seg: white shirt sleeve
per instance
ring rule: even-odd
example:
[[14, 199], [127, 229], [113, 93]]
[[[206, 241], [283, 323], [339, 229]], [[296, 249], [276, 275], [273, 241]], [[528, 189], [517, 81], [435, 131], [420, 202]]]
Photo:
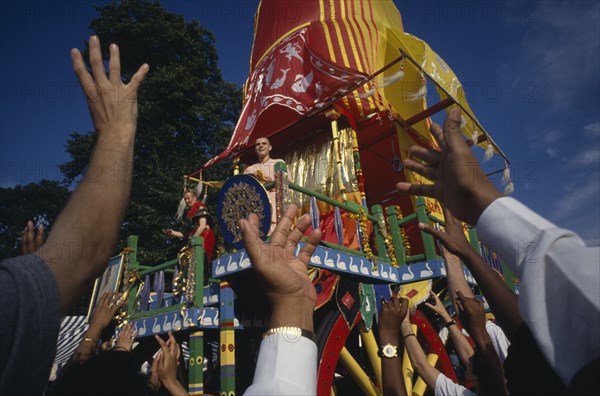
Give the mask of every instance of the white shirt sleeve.
[[508, 353], [508, 347], [510, 346], [510, 342], [501, 328], [493, 322], [487, 319], [486, 324], [486, 330], [491, 340], [493, 346], [499, 358], [501, 364], [503, 364], [506, 357]]
[[567, 385], [579, 369], [600, 355], [600, 266], [600, 247], [586, 247], [582, 240], [572, 232], [558, 227], [535, 213], [513, 198], [503, 197], [493, 202], [481, 215], [477, 225], [477, 233], [481, 241], [497, 252], [521, 281], [519, 300], [520, 312], [547, 360]]
[[455, 383], [443, 374], [441, 372], [437, 377], [435, 385], [435, 396], [476, 396], [475, 393], [460, 385]]
[[288, 335], [277, 333], [264, 339], [261, 343], [253, 383], [243, 395], [316, 395], [317, 358], [317, 347], [315, 343], [304, 337], [292, 338]]

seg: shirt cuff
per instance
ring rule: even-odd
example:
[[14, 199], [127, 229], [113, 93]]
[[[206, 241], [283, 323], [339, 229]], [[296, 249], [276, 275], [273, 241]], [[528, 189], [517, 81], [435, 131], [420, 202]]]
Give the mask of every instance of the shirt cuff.
[[[253, 384], [246, 394], [258, 394], [262, 392], [269, 394], [291, 394], [314, 395], [316, 391], [317, 347], [314, 342], [304, 337], [291, 337], [282, 333], [276, 333], [263, 339], [261, 343]], [[277, 393], [269, 393], [270, 389]]]

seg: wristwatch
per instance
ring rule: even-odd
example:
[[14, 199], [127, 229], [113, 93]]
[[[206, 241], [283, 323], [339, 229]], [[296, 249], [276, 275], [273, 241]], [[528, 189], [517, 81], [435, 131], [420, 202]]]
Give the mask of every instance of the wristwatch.
[[378, 352], [378, 356], [384, 358], [382, 357], [389, 358], [393, 358], [398, 357], [397, 351], [398, 347], [389, 343], [387, 343], [387, 344], [381, 347], [380, 348]]

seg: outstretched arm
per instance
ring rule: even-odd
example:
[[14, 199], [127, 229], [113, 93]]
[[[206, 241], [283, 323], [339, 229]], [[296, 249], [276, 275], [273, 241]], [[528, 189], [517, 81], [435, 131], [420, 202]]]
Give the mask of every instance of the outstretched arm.
[[316, 390], [317, 348], [314, 339], [313, 311], [316, 304], [317, 293], [308, 276], [307, 269], [308, 263], [320, 239], [321, 233], [318, 229], [312, 232], [297, 256], [294, 255], [299, 242], [310, 223], [310, 216], [303, 216], [292, 230], [293, 220], [297, 212], [297, 206], [293, 204], [288, 207], [274, 231], [268, 244], [259, 238], [258, 217], [254, 214], [238, 222], [242, 233], [245, 247], [248, 253], [254, 270], [264, 290], [271, 309], [271, 318], [270, 329], [265, 335], [261, 344], [256, 369], [252, 386], [246, 390], [246, 395], [283, 394], [314, 394]]
[[404, 340], [404, 345], [409, 355], [410, 360], [413, 367], [421, 377], [426, 384], [432, 389], [435, 389], [437, 378], [440, 374], [439, 370], [431, 366], [427, 361], [426, 355], [412, 330], [411, 324], [409, 318], [409, 313], [407, 313], [403, 321], [401, 328], [401, 334]]
[[147, 64], [142, 65], [127, 85], [121, 82], [119, 49], [115, 43], [110, 45], [109, 78], [107, 78], [101, 55], [100, 42], [97, 36], [92, 36], [89, 41], [92, 76], [86, 69], [81, 53], [75, 48], [71, 52], [74, 69], [87, 99], [89, 108], [98, 137], [86, 173], [55, 222], [47, 241], [37, 252], [46, 262], [56, 278], [63, 313], [67, 312], [73, 302], [105, 268], [114, 248], [129, 199], [132, 176], [133, 148], [137, 122], [137, 91], [149, 69]]
[[81, 364], [87, 361], [93, 357], [96, 351], [101, 334], [110, 323], [120, 305], [119, 302], [118, 294], [113, 292], [105, 292], [99, 299], [95, 307], [94, 312], [90, 320], [89, 327], [83, 335], [80, 343], [65, 365], [61, 369], [58, 373], [58, 379], [62, 378], [75, 364]]
[[388, 302], [382, 300], [382, 309], [379, 318], [378, 327], [380, 348], [389, 343], [397, 348], [397, 356], [392, 358], [382, 357], [382, 391], [384, 396], [403, 396], [407, 395], [407, 391], [402, 370], [402, 360], [404, 347], [403, 339], [400, 335], [401, 326], [408, 309], [408, 301], [405, 297], [400, 300], [395, 296]]
[[321, 230], [313, 230], [297, 257], [294, 253], [301, 238], [310, 224], [310, 218], [306, 215], [300, 218], [296, 226], [292, 229], [293, 220], [297, 212], [297, 205], [291, 204], [287, 209], [272, 235], [270, 242], [266, 243], [260, 239], [258, 228], [258, 217], [252, 213], [248, 219], [241, 219], [239, 223], [243, 235], [244, 245], [249, 255], [254, 269], [264, 289], [272, 311], [271, 322], [271, 327], [284, 326], [295, 326], [312, 331], [314, 327], [313, 322], [313, 315], [317, 297], [316, 291], [308, 276], [307, 269], [308, 263], [321, 238]]
[[461, 291], [465, 297], [474, 297], [465, 281], [460, 262], [456, 260], [456, 256], [462, 259], [473, 275], [486, 298], [502, 329], [510, 340], [523, 321], [519, 312], [517, 297], [506, 284], [482, 258], [478, 253], [474, 251], [465, 237], [460, 223], [448, 208], [444, 208], [444, 214], [446, 222], [446, 231], [438, 231], [426, 224], [419, 224], [419, 228], [439, 239], [450, 254], [445, 254], [447, 265], [448, 287], [455, 301], [457, 291]]
[[425, 303], [426, 306], [438, 314], [443, 320], [446, 325], [450, 337], [458, 355], [462, 362], [466, 366], [470, 365], [470, 360], [474, 353], [474, 351], [469, 342], [458, 327], [443, 305], [438, 296], [431, 290], [430, 294], [434, 299], [435, 304]]
[[181, 232], [176, 230], [168, 229], [166, 229], [163, 231], [165, 235], [179, 238], [183, 238], [184, 236], [185, 235]]
[[501, 364], [485, 326], [486, 319], [482, 302], [473, 298], [465, 297], [459, 290], [457, 293], [457, 303], [459, 315], [462, 322], [474, 341], [477, 349], [472, 365], [478, 378], [479, 384], [479, 393], [483, 394], [498, 395], [503, 396], [507, 394], [504, 376]]
[[168, 333], [168, 341], [164, 342], [157, 334], [155, 337], [161, 348], [159, 354], [156, 358], [156, 365], [153, 361], [153, 369], [158, 370], [158, 377], [160, 381], [172, 396], [187, 396], [188, 392], [179, 381], [177, 378], [177, 367], [180, 354], [179, 346], [172, 334], [170, 330]]
[[411, 155], [425, 162], [426, 164], [407, 159], [403, 162], [405, 167], [422, 175], [434, 181], [431, 185], [412, 184], [404, 182], [397, 183], [397, 188], [401, 191], [416, 195], [422, 195], [436, 198], [442, 205], [450, 209], [458, 218], [470, 224], [475, 225], [481, 214], [491, 203], [502, 196], [481, 169], [477, 160], [473, 153], [464, 141], [460, 132], [461, 112], [459, 108], [453, 108], [449, 113], [444, 123], [443, 129], [434, 122], [429, 129], [439, 144], [441, 151], [429, 150], [419, 146], [413, 146], [409, 149]]

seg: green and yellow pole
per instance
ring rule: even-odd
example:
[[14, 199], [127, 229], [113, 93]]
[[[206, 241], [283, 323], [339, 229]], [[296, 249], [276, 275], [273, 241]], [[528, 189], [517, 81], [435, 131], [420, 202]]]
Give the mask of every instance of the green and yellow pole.
[[[420, 231], [423, 242], [425, 256], [426, 260], [435, 260], [437, 256], [435, 248], [435, 243], [433, 237], [429, 234], [423, 231]], [[426, 207], [426, 200], [422, 197], [416, 197], [415, 201], [417, 218], [419, 223], [430, 224], [429, 218], [427, 214]]]
[[204, 395], [203, 380], [204, 356], [203, 331], [196, 331], [189, 334], [190, 335], [189, 379], [188, 390], [190, 396]]
[[234, 294], [229, 283], [225, 281], [220, 284], [220, 319], [219, 323], [220, 333], [220, 359], [221, 369], [220, 367], [221, 377], [220, 381], [221, 389], [221, 396], [231, 396], [235, 395], [235, 344], [234, 321]]

